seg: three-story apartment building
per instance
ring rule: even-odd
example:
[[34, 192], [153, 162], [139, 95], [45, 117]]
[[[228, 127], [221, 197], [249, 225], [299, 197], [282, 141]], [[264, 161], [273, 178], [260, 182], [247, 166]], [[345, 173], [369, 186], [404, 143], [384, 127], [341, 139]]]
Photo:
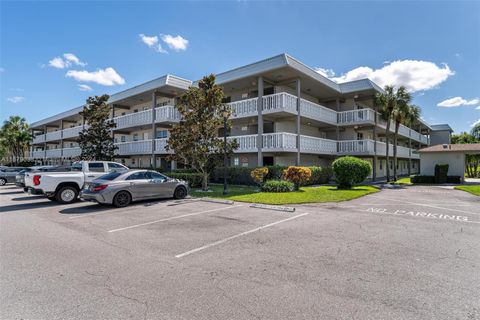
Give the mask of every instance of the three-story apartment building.
[[[232, 129], [227, 134], [229, 139], [236, 139], [239, 146], [231, 160], [231, 166], [296, 165], [329, 165], [337, 156], [354, 155], [370, 161], [375, 169], [372, 178], [384, 177], [387, 164], [393, 169], [393, 160], [386, 164], [386, 122], [379, 116], [378, 107], [374, 103], [374, 95], [383, 90], [369, 79], [337, 84], [287, 54], [277, 56], [234, 69], [217, 75], [217, 83], [223, 87], [227, 102], [234, 109]], [[172, 125], [181, 119], [175, 107], [176, 98], [195, 83], [172, 75], [167, 75], [112, 95], [109, 101], [111, 116], [117, 126], [112, 133], [117, 149], [118, 160], [130, 167], [146, 167], [153, 166], [167, 170], [175, 167], [175, 163], [167, 161], [166, 141]], [[40, 162], [51, 163], [71, 161], [81, 153], [77, 141], [79, 133], [86, 125], [79, 114], [82, 106], [31, 124], [34, 138], [30, 157]], [[398, 144], [398, 173], [403, 174], [416, 173], [419, 169], [419, 155], [415, 150], [430, 145], [430, 135], [436, 134], [428, 124], [420, 120], [411, 127], [400, 125]], [[390, 156], [394, 148], [390, 143]], [[444, 132], [436, 137], [443, 137]]]

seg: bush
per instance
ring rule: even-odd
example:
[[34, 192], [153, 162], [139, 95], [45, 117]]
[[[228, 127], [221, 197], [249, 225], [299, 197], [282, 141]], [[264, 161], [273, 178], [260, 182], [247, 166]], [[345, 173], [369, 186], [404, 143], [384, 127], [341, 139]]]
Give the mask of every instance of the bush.
[[287, 166], [275, 165], [271, 166], [267, 166], [268, 170], [268, 174], [266, 175], [265, 180], [279, 180], [282, 178], [284, 169], [287, 169]]
[[203, 176], [201, 173], [185, 173], [171, 172], [167, 174], [171, 178], [183, 180], [187, 181], [190, 187], [195, 188], [200, 187], [202, 186]]
[[332, 165], [333, 169], [339, 189], [351, 189], [355, 185], [360, 183], [364, 181], [372, 171], [371, 164], [367, 161], [355, 157], [348, 156], [342, 157], [334, 161]]
[[[253, 180], [250, 174], [253, 169], [246, 167], [228, 167], [227, 170], [227, 179], [229, 184], [242, 185], [254, 185], [256, 184]], [[221, 183], [223, 182], [224, 171], [224, 167], [216, 167], [212, 172], [210, 176], [210, 182]]]
[[175, 169], [170, 172], [179, 173], [198, 173], [195, 169], [189, 168], [185, 168], [181, 169]]
[[280, 180], [267, 180], [261, 187], [262, 191], [267, 192], [289, 192], [294, 190], [294, 184], [288, 181]]
[[449, 166], [448, 164], [436, 164], [435, 167], [435, 183], [446, 183], [447, 181], [447, 177]]
[[252, 178], [258, 185], [262, 185], [264, 182], [267, 175], [269, 171], [268, 168], [264, 167], [259, 167], [254, 169], [250, 172], [251, 179]]
[[299, 191], [299, 187], [306, 184], [310, 179], [312, 174], [311, 170], [307, 167], [303, 167], [291, 166], [284, 170], [283, 174], [283, 178], [288, 181], [293, 183], [294, 185], [294, 189]]
[[460, 184], [462, 183], [461, 178], [461, 176], [447, 176], [447, 180], [446, 181], [447, 183]]
[[331, 167], [326, 167], [324, 168], [316, 166], [313, 166], [309, 167], [312, 173], [312, 175], [310, 179], [307, 183], [308, 185], [327, 184], [330, 180], [333, 175], [333, 171], [332, 171]]
[[434, 176], [418, 175], [413, 175], [415, 176], [411, 176], [411, 182], [415, 184], [415, 183], [426, 184], [431, 184], [435, 183], [435, 178]]

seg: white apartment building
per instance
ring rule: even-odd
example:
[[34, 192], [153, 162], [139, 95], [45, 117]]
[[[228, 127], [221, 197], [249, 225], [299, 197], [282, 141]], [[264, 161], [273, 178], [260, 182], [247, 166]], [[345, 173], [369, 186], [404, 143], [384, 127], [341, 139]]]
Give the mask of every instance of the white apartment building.
[[[227, 102], [234, 110], [232, 129], [227, 134], [230, 139], [236, 139], [239, 146], [231, 160], [231, 165], [251, 167], [276, 164], [283, 165], [329, 165], [335, 158], [345, 155], [354, 155], [370, 161], [375, 169], [372, 178], [376, 179], [385, 176], [387, 163], [385, 159], [386, 151], [385, 137], [386, 123], [378, 114], [374, 101], [374, 95], [383, 89], [368, 79], [337, 84], [289, 55], [282, 54], [267, 59], [218, 74], [217, 83], [223, 87]], [[109, 101], [111, 116], [117, 126], [112, 133], [117, 149], [117, 160], [130, 167], [155, 167], [167, 170], [174, 168], [176, 164], [166, 160], [167, 153], [165, 147], [170, 127], [181, 118], [175, 107], [176, 98], [195, 83], [172, 75], [167, 75], [112, 95]], [[83, 105], [31, 124], [34, 137], [30, 157], [41, 163], [60, 163], [72, 161], [81, 154], [77, 139], [80, 132], [86, 125], [79, 114]], [[439, 144], [450, 137], [451, 128], [447, 125], [436, 126], [436, 130], [421, 120], [412, 127], [400, 126], [398, 144], [398, 174], [419, 173], [419, 155], [416, 150], [430, 145], [431, 138]], [[389, 153], [393, 155], [393, 148], [391, 144]], [[389, 165], [393, 169], [392, 160]]]

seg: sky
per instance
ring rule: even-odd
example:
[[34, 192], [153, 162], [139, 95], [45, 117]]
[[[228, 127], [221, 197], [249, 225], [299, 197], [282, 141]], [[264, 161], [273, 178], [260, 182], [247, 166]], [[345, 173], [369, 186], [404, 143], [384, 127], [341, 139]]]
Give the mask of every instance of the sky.
[[445, 1], [403, 2], [383, 1], [315, 2], [281, 1], [184, 2], [128, 1], [0, 1], [0, 122], [12, 115], [20, 115], [33, 122], [83, 104], [88, 96], [114, 93], [167, 74], [194, 80], [211, 73], [219, 73], [285, 52], [337, 82], [368, 77], [379, 85], [404, 85], [413, 93], [413, 103], [421, 107], [423, 119], [431, 124], [448, 123], [457, 132], [468, 131], [480, 120], [480, 2]]

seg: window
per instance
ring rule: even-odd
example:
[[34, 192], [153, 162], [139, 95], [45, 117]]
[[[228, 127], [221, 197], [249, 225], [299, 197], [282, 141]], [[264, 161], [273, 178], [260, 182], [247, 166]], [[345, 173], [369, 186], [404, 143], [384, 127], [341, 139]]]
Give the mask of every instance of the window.
[[104, 164], [100, 162], [96, 163], [97, 162], [91, 162], [93, 163], [89, 163], [88, 166], [89, 171], [94, 172], [105, 172]]
[[167, 178], [161, 174], [156, 172], [150, 171], [148, 172], [146, 172], [146, 174], [149, 179], [160, 180], [165, 181]]
[[146, 172], [142, 171], [140, 172], [136, 172], [127, 177], [126, 180], [144, 180], [148, 179]]
[[121, 142], [126, 142], [126, 136], [122, 135], [124, 136], [121, 136]]
[[157, 131], [156, 134], [156, 139], [165, 138], [169, 137], [168, 136], [168, 130], [159, 130], [161, 131]]
[[148, 140], [148, 132], [144, 132], [143, 135], [143, 140]]
[[70, 143], [70, 148], [73, 148], [73, 143]]
[[130, 159], [132, 160], [132, 165], [135, 165], [136, 161], [135, 163], [135, 158]]
[[224, 97], [222, 100], [222, 103], [230, 103], [231, 101], [231, 96], [226, 96], [228, 97]]
[[234, 164], [235, 166], [239, 166], [240, 163], [239, 158], [240, 157], [234, 157]]
[[111, 181], [115, 179], [121, 175], [123, 173], [117, 172], [112, 172], [110, 173], [109, 173], [98, 178], [98, 179]]
[[122, 116], [126, 115], [126, 112], [122, 112], [121, 114]]
[[127, 168], [119, 164], [110, 162], [108, 164], [108, 169], [111, 171], [121, 171], [128, 170]]
[[71, 170], [74, 171], [82, 171], [83, 167], [82, 168], [82, 163], [78, 162], [74, 163], [73, 164], [71, 167]]
[[133, 141], [138, 141], [138, 134], [134, 134], [133, 137]]
[[358, 132], [357, 135], [357, 140], [363, 140], [363, 133], [362, 132]]
[[134, 109], [133, 112], [136, 113], [138, 112], [138, 109]]

